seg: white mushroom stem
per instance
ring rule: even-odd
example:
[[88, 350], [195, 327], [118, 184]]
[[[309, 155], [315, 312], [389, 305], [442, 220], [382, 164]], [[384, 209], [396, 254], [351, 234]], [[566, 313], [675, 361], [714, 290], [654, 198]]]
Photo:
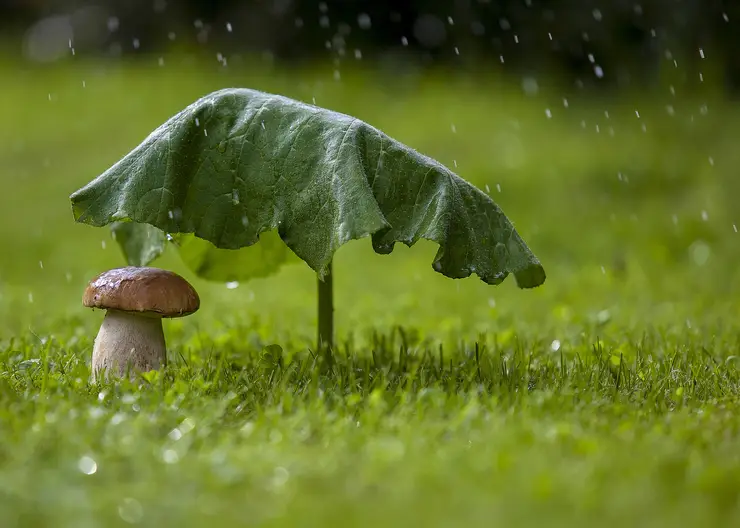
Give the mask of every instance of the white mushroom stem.
[[114, 310], [108, 310], [95, 339], [92, 360], [93, 379], [99, 371], [104, 368], [108, 376], [125, 376], [127, 372], [156, 370], [166, 365], [166, 346], [160, 317], [150, 316]]

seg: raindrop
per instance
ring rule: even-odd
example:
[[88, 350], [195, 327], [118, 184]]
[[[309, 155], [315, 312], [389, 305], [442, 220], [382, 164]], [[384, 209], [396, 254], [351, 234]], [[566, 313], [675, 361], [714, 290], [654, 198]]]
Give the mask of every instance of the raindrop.
[[553, 340], [551, 344], [551, 350], [553, 351], [557, 351], [559, 350], [561, 346], [561, 342], [560, 341], [556, 339], [557, 340]]
[[494, 308], [496, 307], [496, 303], [495, 299], [491, 297], [491, 298], [488, 299], [488, 304], [490, 308]]
[[175, 450], [171, 449], [167, 449], [163, 451], [162, 457], [164, 462], [168, 464], [174, 464], [179, 462], [180, 458], [178, 454]]
[[671, 105], [667, 105], [666, 108], [667, 113], [671, 116], [674, 116], [675, 114], [675, 110], [673, 106]]
[[102, 239], [101, 244], [102, 249], [106, 249], [106, 242], [107, 241], [103, 240]]
[[198, 126], [199, 126], [199, 119], [197, 116], [195, 119], [195, 125]]
[[330, 24], [330, 21], [328, 16], [324, 15], [320, 17], [319, 22], [320, 27], [325, 28], [329, 28]]
[[261, 126], [263, 130], [265, 130], [265, 126], [264, 121], [261, 121]]
[[226, 282], [226, 288], [232, 290], [232, 289], [236, 289], [239, 285], [239, 282], [237, 281]]
[[640, 114], [638, 110], [635, 110], [635, 114], [638, 119], [640, 118]]
[[519, 42], [519, 40], [518, 35], [514, 35], [514, 41], [517, 45]]
[[227, 145], [226, 141], [221, 140], [217, 146], [218, 151], [221, 153], [225, 153], [226, 149], [227, 149]]
[[226, 28], [227, 32], [231, 33], [233, 30], [232, 24], [229, 22], [226, 23]]
[[119, 28], [119, 20], [117, 17], [113, 16], [109, 17], [107, 23], [107, 27], [110, 32], [114, 32], [118, 30]]
[[569, 106], [569, 100], [568, 102], [567, 98], [563, 98], [563, 106], [566, 108], [570, 107]]
[[593, 16], [596, 21], [601, 21], [602, 19], [602, 14], [600, 10], [598, 9], [594, 9], [592, 13]]
[[86, 82], [84, 79], [82, 82], [82, 87], [85, 88], [86, 88]]
[[511, 25], [507, 18], [502, 18], [500, 19], [499, 20], [499, 26], [500, 26], [502, 30], [507, 31], [511, 29]]
[[486, 192], [490, 194], [490, 188], [488, 184], [485, 184], [485, 188]]
[[471, 21], [471, 31], [474, 35], [479, 37], [485, 35], [485, 31], [486, 31], [485, 27], [481, 22], [477, 21], [473, 21], [472, 23]]
[[539, 92], [539, 87], [538, 83], [536, 79], [532, 77], [525, 77], [522, 81], [522, 88], [526, 95], [535, 95]]
[[710, 156], [708, 159], [710, 165], [713, 166], [714, 166], [714, 161], [713, 157]]
[[502, 190], [500, 183], [497, 183], [496, 186], [498, 192], [500, 193]]
[[172, 41], [176, 40], [176, 33], [174, 32], [169, 32], [168, 35], [169, 40]]
[[253, 432], [255, 428], [255, 426], [253, 422], [247, 421], [241, 428], [240, 430], [241, 434], [247, 437], [251, 435]]
[[207, 137], [208, 136], [207, 129], [202, 130], [204, 131], [204, 135]]
[[734, 232], [736, 232], [737, 234], [738, 230], [737, 225], [735, 224], [733, 224], [733, 228]]
[[161, 67], [164, 66], [164, 59], [163, 57], [159, 57], [158, 61], [158, 65]]
[[44, 268], [43, 263], [43, 261], [41, 260], [39, 260], [39, 265], [42, 270]]
[[244, 215], [241, 220], [244, 227], [247, 227], [249, 223], [249, 221], [246, 215]]
[[281, 487], [286, 484], [290, 476], [289, 472], [286, 468], [282, 467], [277, 467], [274, 471], [272, 481], [273, 486], [277, 487]]
[[357, 19], [358, 25], [361, 29], [366, 30], [371, 28], [371, 20], [370, 16], [366, 13], [362, 13], [358, 15]]
[[454, 25], [454, 22], [452, 17], [450, 16], [448, 16], [447, 19], [448, 24], [450, 25]]
[[595, 65], [594, 68], [594, 72], [597, 78], [603, 78], [604, 74], [602, 67], [598, 65]]
[[704, 241], [698, 240], [692, 244], [689, 251], [691, 255], [692, 259], [696, 265], [701, 266], [705, 265], [709, 259], [711, 254], [711, 250], [709, 246]]
[[143, 507], [136, 499], [130, 498], [124, 498], [121, 502], [118, 507], [119, 516], [126, 522], [132, 524], [138, 523], [143, 518]]
[[179, 441], [182, 437], [183, 435], [179, 428], [173, 428], [175, 429], [171, 430], [168, 436], [172, 441]]
[[408, 41], [407, 37], [403, 36], [402, 35], [401, 42], [403, 46], [408, 46]]
[[704, 51], [703, 48], [699, 48], [699, 53], [701, 58], [704, 59], [705, 57]]
[[96, 473], [98, 467], [96, 461], [92, 458], [88, 456], [84, 456], [79, 459], [78, 463], [78, 467], [79, 471], [87, 475], [91, 475]]
[[236, 188], [232, 190], [232, 203], [233, 205], [237, 205], [240, 203], [240, 199], [238, 189], [236, 189]]
[[336, 81], [340, 81], [341, 79], [341, 74], [339, 70], [335, 70], [333, 76], [334, 80]]
[[451, 124], [451, 129], [452, 133], [456, 133], [457, 131], [455, 124], [453, 124], [455, 123]]
[[708, 221], [708, 213], [706, 210], [702, 210], [701, 215], [701, 217], [703, 221]]
[[460, 55], [459, 49], [456, 45], [454, 48], [454, 51], [456, 55]]
[[729, 22], [729, 17], [727, 13], [723, 13], [722, 15], [723, 19], [725, 22]]
[[551, 118], [552, 116], [551, 110], [548, 108], [546, 109], [545, 110], [545, 115], [548, 117], [546, 118]]
[[362, 54], [361, 50], [357, 49], [354, 50], [354, 55], [355, 59], [359, 60], [362, 58]]

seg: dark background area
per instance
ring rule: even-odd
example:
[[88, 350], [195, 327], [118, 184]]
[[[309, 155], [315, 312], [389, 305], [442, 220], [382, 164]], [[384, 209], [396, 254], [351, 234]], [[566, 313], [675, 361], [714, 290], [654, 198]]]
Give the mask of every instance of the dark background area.
[[141, 0], [93, 3], [67, 0], [0, 0], [0, 31], [27, 58], [40, 62], [52, 62], [68, 52], [70, 44], [80, 53], [119, 56], [152, 53], [175, 47], [214, 53], [226, 58], [235, 54], [258, 53], [270, 60], [299, 61], [328, 58], [335, 61], [406, 59], [405, 64], [465, 67], [475, 69], [500, 68], [509, 73], [539, 72], [557, 76], [579, 88], [605, 89], [654, 86], [669, 74], [688, 84], [704, 82], [698, 73], [712, 68], [723, 89], [735, 94], [740, 87], [740, 3], [717, 0], [611, 0], [322, 0], [223, 0], [203, 1]]

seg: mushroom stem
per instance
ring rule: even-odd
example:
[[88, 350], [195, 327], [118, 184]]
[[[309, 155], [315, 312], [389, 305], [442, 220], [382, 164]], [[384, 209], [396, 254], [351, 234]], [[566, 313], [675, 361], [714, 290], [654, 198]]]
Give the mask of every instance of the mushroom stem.
[[127, 372], [155, 370], [166, 365], [166, 345], [160, 317], [129, 313], [116, 310], [108, 310], [95, 339], [92, 360], [93, 380], [101, 369], [105, 369], [107, 376], [125, 376]]

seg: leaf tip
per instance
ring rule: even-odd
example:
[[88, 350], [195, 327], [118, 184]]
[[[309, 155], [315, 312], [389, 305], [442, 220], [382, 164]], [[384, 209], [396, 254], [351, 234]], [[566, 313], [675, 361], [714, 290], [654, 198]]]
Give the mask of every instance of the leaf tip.
[[523, 269], [514, 273], [517, 286], [521, 289], [530, 289], [535, 288], [543, 284], [546, 279], [546, 273], [542, 265], [538, 263], [534, 263]]

